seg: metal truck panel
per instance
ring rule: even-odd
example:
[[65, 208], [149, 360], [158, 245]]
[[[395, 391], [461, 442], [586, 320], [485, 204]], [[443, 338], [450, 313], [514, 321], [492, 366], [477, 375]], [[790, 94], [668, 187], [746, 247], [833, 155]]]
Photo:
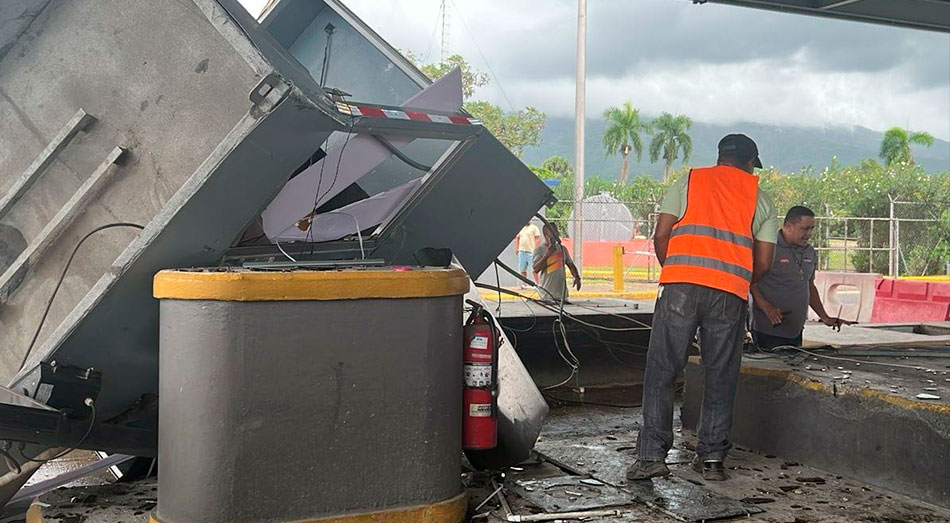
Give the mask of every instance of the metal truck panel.
[[[15, 373], [64, 262], [80, 237], [95, 227], [113, 221], [137, 222], [148, 227], [137, 236], [127, 232], [101, 233], [75, 258], [25, 370], [41, 358], [100, 369], [106, 376], [99, 405], [102, 416], [118, 414], [142, 394], [157, 391], [157, 305], [148, 292], [153, 273], [168, 266], [215, 264], [255, 213], [265, 206], [296, 166], [300, 165], [342, 123], [318, 85], [235, 3], [198, 0], [194, 3], [51, 1], [0, 63], [1, 110], [22, 123], [7, 135], [19, 146], [3, 157], [4, 188], [43, 151], [50, 139], [80, 107], [98, 120], [79, 134], [4, 219], [32, 243], [110, 149], [122, 145], [127, 154], [93, 202], [88, 203], [0, 308], [0, 329], [4, 330], [3, 374], [8, 378]], [[242, 29], [234, 19], [244, 17]]]
[[[333, 132], [380, 133], [414, 138], [405, 151], [435, 162], [417, 186], [366, 241], [388, 263], [416, 263], [411, 254], [424, 247], [450, 247], [467, 270], [476, 275], [500, 252], [525, 220], [550, 197], [550, 190], [486, 131], [477, 126], [353, 117], [341, 112], [312, 77], [313, 60], [300, 64], [316, 44], [322, 20], [338, 20], [340, 69], [329, 68], [333, 87], [356, 90], [372, 104], [396, 105], [417, 95], [429, 81], [338, 2], [283, 1], [261, 27], [233, 0], [154, 3], [95, 0], [51, 0], [45, 3], [19, 2], [30, 22], [0, 37], [0, 90], [0, 193], [17, 195], [0, 225], [0, 267], [6, 268], [39, 241], [44, 251], [11, 276], [6, 300], [0, 306], [0, 378], [18, 383], [41, 360], [97, 370], [104, 376], [97, 404], [98, 420], [129, 414], [142, 399], [158, 392], [158, 306], [150, 292], [152, 275], [163, 268], [216, 265], [297, 168], [313, 156]], [[101, 232], [84, 244], [67, 272], [24, 370], [17, 370], [69, 255], [86, 232], [110, 222], [135, 222], [145, 230]], [[60, 220], [56, 216], [117, 146], [125, 151], [93, 198], [85, 198]], [[363, 180], [370, 191], [384, 190], [404, 180], [392, 157]], [[354, 240], [312, 244], [313, 257], [357, 258], [360, 252]], [[59, 146], [64, 128], [81, 109], [94, 119]], [[280, 258], [276, 245], [265, 245], [257, 254]], [[35, 177], [27, 171], [39, 161], [48, 165]], [[50, 148], [59, 149], [52, 162], [41, 159]], [[310, 19], [292, 10], [307, 10], [320, 4]], [[25, 191], [16, 188], [26, 173], [31, 183]], [[544, 412], [530, 409], [538, 426]]]

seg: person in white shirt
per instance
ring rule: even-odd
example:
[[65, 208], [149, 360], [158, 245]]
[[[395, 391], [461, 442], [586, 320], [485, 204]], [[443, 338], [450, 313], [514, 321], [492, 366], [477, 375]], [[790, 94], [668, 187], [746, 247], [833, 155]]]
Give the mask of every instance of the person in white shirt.
[[[519, 232], [514, 241], [514, 247], [517, 258], [517, 269], [523, 278], [527, 278], [528, 271], [532, 264], [532, 258], [535, 248], [540, 244], [541, 234], [538, 227], [529, 222]], [[533, 280], [537, 285], [538, 281], [538, 272], [533, 271]], [[519, 287], [524, 288], [527, 286], [522, 283]]]

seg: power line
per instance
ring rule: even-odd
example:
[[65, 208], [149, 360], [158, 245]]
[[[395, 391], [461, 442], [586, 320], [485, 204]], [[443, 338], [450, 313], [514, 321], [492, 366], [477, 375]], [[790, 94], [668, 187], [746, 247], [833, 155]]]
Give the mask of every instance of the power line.
[[427, 47], [419, 65], [421, 67], [428, 62], [433, 43], [440, 24], [441, 12], [441, 5], [434, 24], [432, 31], [428, 39], [427, 43]]
[[493, 79], [497, 84], [499, 89], [512, 112], [517, 112], [507, 95], [501, 83], [481, 49], [471, 30], [468, 26], [463, 15], [454, 0], [447, 0], [450, 1], [458, 14], [463, 26], [476, 48], [479, 54], [489, 71]]

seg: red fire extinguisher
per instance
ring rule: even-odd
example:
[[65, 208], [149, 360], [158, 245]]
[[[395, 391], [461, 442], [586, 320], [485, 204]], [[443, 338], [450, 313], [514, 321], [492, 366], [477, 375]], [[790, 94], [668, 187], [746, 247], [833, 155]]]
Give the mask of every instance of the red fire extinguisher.
[[482, 450], [494, 448], [497, 444], [497, 377], [498, 337], [491, 315], [476, 302], [468, 301], [474, 308], [464, 327], [463, 365], [464, 369], [462, 442], [463, 448], [469, 450]]

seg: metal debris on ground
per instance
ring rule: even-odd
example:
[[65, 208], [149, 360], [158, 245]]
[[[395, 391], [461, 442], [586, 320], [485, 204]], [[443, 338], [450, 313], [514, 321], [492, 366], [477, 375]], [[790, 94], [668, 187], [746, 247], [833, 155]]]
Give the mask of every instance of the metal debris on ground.
[[533, 481], [516, 481], [509, 489], [534, 505], [548, 512], [572, 511], [587, 510], [613, 506], [619, 506], [631, 504], [634, 500], [630, 494], [615, 487], [601, 483], [597, 486], [588, 485], [581, 482], [585, 478], [569, 475]]
[[630, 482], [626, 480], [625, 473], [631, 462], [630, 456], [618, 450], [622, 447], [614, 442], [594, 443], [585, 443], [574, 440], [545, 440], [536, 445], [536, 451], [550, 459], [556, 465], [584, 463], [588, 466], [569, 467], [572, 471], [587, 474], [609, 486], [616, 486], [628, 496], [626, 503], [640, 502], [683, 522], [712, 520], [747, 515], [762, 512], [760, 508], [729, 497], [718, 494], [707, 488], [678, 477], [657, 478], [651, 481]]
[[534, 514], [526, 515], [511, 515], [507, 516], [507, 521], [518, 523], [522, 522], [545, 521], [558, 521], [566, 519], [581, 519], [585, 520], [596, 517], [609, 517], [622, 515], [619, 510], [592, 510], [590, 511], [577, 511], [557, 513]]

